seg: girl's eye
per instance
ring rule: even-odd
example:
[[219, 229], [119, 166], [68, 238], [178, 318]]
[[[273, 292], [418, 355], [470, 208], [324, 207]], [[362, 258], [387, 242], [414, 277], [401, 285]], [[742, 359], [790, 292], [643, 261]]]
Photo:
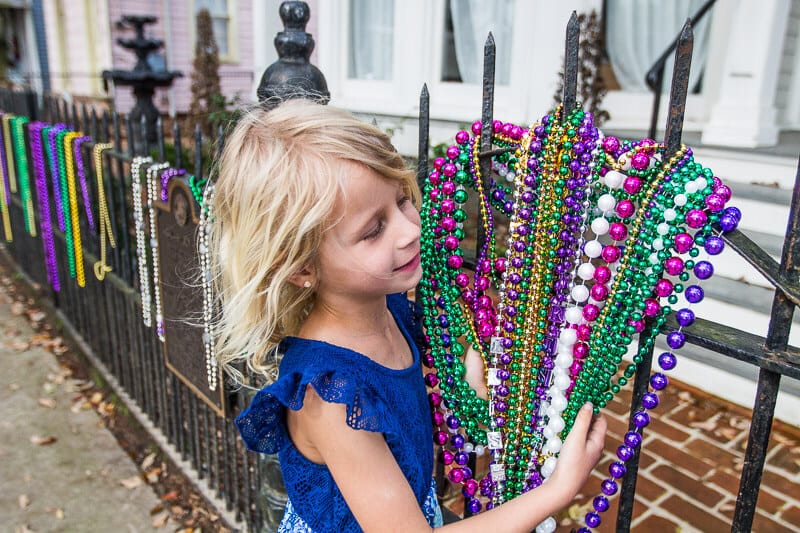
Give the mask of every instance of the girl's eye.
[[383, 230], [385, 225], [384, 221], [380, 220], [375, 228], [368, 233], [362, 238], [365, 240], [371, 240], [376, 238], [380, 235]]
[[403, 206], [407, 203], [410, 202], [410, 198], [408, 196], [404, 195], [398, 200], [398, 206], [402, 207]]

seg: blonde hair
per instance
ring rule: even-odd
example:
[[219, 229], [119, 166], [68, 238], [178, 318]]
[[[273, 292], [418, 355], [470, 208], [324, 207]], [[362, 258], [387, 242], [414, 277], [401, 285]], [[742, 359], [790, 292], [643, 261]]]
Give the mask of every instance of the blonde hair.
[[270, 381], [275, 379], [280, 358], [277, 348], [283, 338], [296, 333], [313, 305], [314, 289], [295, 286], [288, 279], [309, 265], [316, 265], [317, 254], [325, 232], [335, 221], [334, 205], [342, 189], [343, 163], [348, 162], [363, 165], [389, 180], [398, 182], [415, 204], [419, 206], [419, 193], [414, 175], [384, 132], [339, 109], [298, 99], [288, 101], [271, 110], [256, 108], [245, 114], [228, 137], [220, 159], [213, 205], [215, 219], [210, 233], [211, 267], [221, 308], [213, 326], [217, 341], [217, 358], [227, 373], [240, 383], [245, 383], [241, 364]]

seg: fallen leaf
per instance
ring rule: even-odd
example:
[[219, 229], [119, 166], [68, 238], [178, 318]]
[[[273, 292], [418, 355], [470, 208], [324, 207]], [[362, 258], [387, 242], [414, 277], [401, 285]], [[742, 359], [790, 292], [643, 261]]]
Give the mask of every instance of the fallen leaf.
[[154, 452], [145, 457], [140, 466], [142, 470], [146, 470], [150, 468], [154, 463], [156, 457], [156, 453]]
[[31, 443], [42, 446], [53, 444], [57, 441], [57, 438], [52, 436], [43, 437], [38, 435], [35, 435], [30, 438]]
[[714, 434], [723, 438], [730, 441], [735, 439], [740, 433], [738, 429], [730, 427], [721, 427], [714, 430]]
[[9, 347], [18, 352], [22, 352], [27, 351], [30, 347], [29, 343], [22, 340], [13, 340], [9, 345]]
[[36, 322], [40, 322], [45, 319], [47, 315], [43, 312], [39, 310], [32, 310], [28, 315], [31, 321]]
[[170, 512], [173, 517], [180, 518], [186, 515], [188, 511], [179, 505], [174, 505], [170, 507]]
[[101, 392], [95, 392], [91, 397], [89, 401], [93, 405], [97, 405], [102, 401], [103, 397], [103, 396]]
[[162, 472], [161, 468], [157, 467], [148, 471], [145, 475], [146, 480], [150, 484], [154, 484], [158, 482], [160, 473]]
[[152, 507], [149, 512], [151, 516], [153, 516], [163, 511], [164, 511], [164, 505], [160, 503], [159, 503]]
[[180, 499], [180, 495], [178, 491], [173, 490], [164, 494], [161, 499], [168, 502], [171, 502], [176, 501]]
[[123, 479], [119, 482], [126, 488], [131, 490], [136, 488], [142, 485], [143, 481], [140, 476], [136, 475], [129, 478]]
[[65, 516], [64, 511], [62, 508], [53, 508], [51, 507], [46, 509], [46, 512], [54, 514], [55, 518], [59, 520], [63, 520]]
[[165, 527], [169, 519], [169, 514], [165, 511], [160, 514], [154, 517], [152, 523], [152, 527], [159, 529]]
[[50, 408], [50, 409], [55, 408], [57, 404], [56, 403], [55, 399], [51, 398], [41, 398], [38, 400], [38, 404], [43, 407]]
[[8, 387], [10, 390], [14, 392], [20, 389], [20, 385], [16, 383], [10, 383]]
[[11, 306], [11, 310], [12, 314], [18, 316], [22, 315], [25, 311], [25, 305], [20, 302], [14, 302]]
[[30, 505], [30, 499], [26, 494], [22, 494], [18, 496], [18, 505], [21, 510], [26, 510]]

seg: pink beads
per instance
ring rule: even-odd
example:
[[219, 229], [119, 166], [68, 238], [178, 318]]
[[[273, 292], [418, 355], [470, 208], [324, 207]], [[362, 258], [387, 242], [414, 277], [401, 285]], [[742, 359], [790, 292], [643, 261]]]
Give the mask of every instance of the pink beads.
[[627, 237], [628, 233], [627, 227], [623, 223], [615, 222], [610, 225], [609, 230], [609, 236], [616, 241], [622, 241]]
[[611, 276], [611, 272], [609, 268], [604, 265], [596, 267], [593, 276], [594, 280], [600, 283], [606, 283], [610, 280]]
[[676, 276], [680, 275], [684, 269], [684, 263], [682, 259], [678, 257], [673, 256], [666, 260], [664, 266], [665, 270], [669, 275]]
[[673, 286], [672, 282], [666, 279], [662, 278], [656, 283], [655, 288], [655, 294], [660, 297], [665, 297], [669, 296], [672, 292]]
[[602, 258], [608, 263], [612, 263], [616, 261], [620, 258], [621, 253], [618, 247], [613, 245], [608, 245], [603, 248], [601, 254]]
[[686, 222], [689, 227], [695, 229], [700, 228], [707, 222], [707, 218], [706, 214], [702, 211], [698, 209], [691, 209], [686, 215]]
[[624, 180], [623, 184], [623, 188], [627, 194], [633, 195], [637, 193], [641, 190], [642, 186], [642, 181], [639, 177], [631, 176]]
[[658, 315], [661, 309], [660, 305], [656, 300], [652, 299], [645, 299], [645, 307], [644, 314], [649, 317], [653, 317]]
[[455, 139], [458, 144], [465, 144], [469, 139], [469, 134], [465, 131], [461, 130], [456, 134]]
[[680, 233], [675, 236], [674, 246], [676, 251], [681, 254], [689, 251], [693, 247], [694, 241], [691, 235], [684, 233]]
[[638, 152], [634, 154], [631, 160], [631, 165], [634, 169], [639, 170], [643, 170], [647, 168], [650, 162], [650, 159], [648, 155], [642, 152]]
[[628, 218], [632, 216], [635, 211], [635, 206], [630, 200], [624, 199], [617, 203], [616, 207], [616, 211], [618, 215], [622, 218]]
[[460, 150], [458, 146], [452, 145], [447, 148], [446, 154], [449, 159], [453, 160], [457, 159], [460, 153]]

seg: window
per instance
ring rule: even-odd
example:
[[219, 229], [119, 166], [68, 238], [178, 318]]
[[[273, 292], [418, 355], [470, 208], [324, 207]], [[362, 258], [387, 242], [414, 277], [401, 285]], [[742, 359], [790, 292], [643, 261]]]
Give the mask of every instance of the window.
[[229, 58], [231, 55], [229, 24], [230, 26], [229, 5], [228, 0], [195, 0], [195, 14], [202, 9], [207, 9], [211, 15], [213, 32], [218, 48], [220, 58]]
[[479, 0], [447, 0], [445, 4], [445, 12], [443, 33], [441, 81], [480, 84], [482, 79], [482, 58], [486, 37], [491, 31], [495, 42], [496, 52], [495, 77], [497, 85], [508, 85], [510, 81], [510, 73], [512, 54], [514, 0], [499, 0], [495, 2], [487, 2]]
[[354, 79], [387, 81], [391, 79], [393, 62], [394, 20], [394, 0], [350, 0], [350, 19], [348, 71], [348, 77]]

